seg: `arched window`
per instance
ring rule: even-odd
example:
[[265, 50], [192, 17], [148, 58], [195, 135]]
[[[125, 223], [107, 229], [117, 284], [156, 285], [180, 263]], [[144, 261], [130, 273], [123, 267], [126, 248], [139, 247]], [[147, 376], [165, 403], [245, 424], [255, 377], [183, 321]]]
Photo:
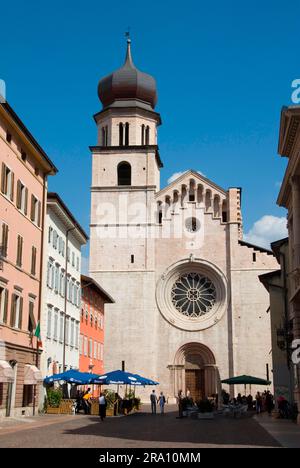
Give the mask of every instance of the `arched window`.
[[125, 125], [125, 146], [129, 146], [129, 124], [128, 121]]
[[108, 126], [104, 126], [106, 127], [102, 127], [102, 146], [107, 146], [108, 144]]
[[144, 123], [141, 127], [141, 145], [144, 146], [145, 144], [145, 127]]
[[129, 163], [127, 162], [121, 162], [118, 166], [117, 170], [118, 174], [118, 185], [131, 185], [131, 167]]
[[145, 134], [146, 141], [146, 145], [149, 145], [150, 143], [150, 129], [148, 125], [146, 128], [146, 136]]
[[123, 146], [123, 136], [124, 132], [123, 123], [119, 123], [119, 146]]

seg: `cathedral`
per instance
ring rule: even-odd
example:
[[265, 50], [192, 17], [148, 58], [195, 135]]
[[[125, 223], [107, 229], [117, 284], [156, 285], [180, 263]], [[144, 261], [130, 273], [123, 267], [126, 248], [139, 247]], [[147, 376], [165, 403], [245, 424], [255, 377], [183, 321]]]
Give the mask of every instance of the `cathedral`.
[[[243, 374], [266, 378], [268, 373], [272, 382], [272, 353], [268, 294], [259, 280], [259, 275], [278, 269], [278, 264], [271, 251], [248, 243], [243, 238], [241, 188], [223, 188], [194, 170], [187, 171], [166, 187], [160, 188], [160, 172], [163, 167], [158, 145], [158, 128], [161, 124], [160, 114], [156, 112], [157, 92], [155, 78], [137, 69], [132, 59], [130, 38], [128, 39], [125, 63], [122, 67], [100, 80], [98, 90], [103, 109], [94, 116], [97, 127], [97, 145], [91, 147], [92, 167], [90, 245], [90, 274], [115, 300], [115, 304], [108, 305], [105, 317], [105, 345], [104, 352], [105, 372], [123, 368], [159, 382], [159, 388], [172, 402], [179, 390], [190, 391], [194, 399], [212, 396], [229, 387], [221, 385], [222, 379]], [[143, 400], [149, 400], [149, 390], [139, 389]], [[243, 386], [229, 390], [245, 392]], [[252, 394], [261, 388], [252, 387]]]

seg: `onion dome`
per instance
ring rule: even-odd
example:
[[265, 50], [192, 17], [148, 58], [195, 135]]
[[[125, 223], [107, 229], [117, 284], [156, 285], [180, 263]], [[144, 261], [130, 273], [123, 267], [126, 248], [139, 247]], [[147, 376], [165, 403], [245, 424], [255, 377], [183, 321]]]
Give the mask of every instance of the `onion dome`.
[[98, 92], [99, 98], [103, 105], [103, 109], [110, 107], [124, 107], [137, 106], [152, 110], [153, 110], [157, 101], [156, 80], [150, 75], [139, 71], [134, 65], [131, 54], [131, 41], [128, 37], [127, 44], [127, 51], [124, 65], [109, 75], [100, 80], [98, 87]]

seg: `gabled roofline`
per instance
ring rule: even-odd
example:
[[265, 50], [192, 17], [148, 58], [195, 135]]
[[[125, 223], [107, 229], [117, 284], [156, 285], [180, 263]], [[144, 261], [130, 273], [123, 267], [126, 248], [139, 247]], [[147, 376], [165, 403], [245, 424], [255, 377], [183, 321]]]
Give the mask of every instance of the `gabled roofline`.
[[85, 231], [77, 221], [74, 216], [66, 205], [58, 194], [54, 192], [48, 192], [47, 197], [47, 203], [51, 202], [55, 202], [60, 205], [60, 206], [65, 213], [67, 217], [71, 220], [72, 224], [77, 228], [81, 235], [85, 240], [85, 242], [87, 242], [89, 238]]
[[176, 179], [158, 192], [156, 193], [156, 197], [158, 197], [163, 193], [179, 183], [188, 175], [192, 175], [198, 179], [204, 182], [213, 187], [217, 190], [221, 192], [226, 196], [227, 194], [226, 190], [221, 187], [202, 175], [198, 172], [192, 169], [189, 169]]
[[250, 247], [248, 248], [253, 248], [253, 249], [262, 253], [266, 253], [269, 255], [270, 255], [274, 256], [274, 252], [271, 250], [254, 244], [247, 242], [243, 240], [239, 240], [238, 243], [243, 246]]
[[102, 297], [105, 298], [105, 303], [115, 303], [114, 299], [92, 278], [88, 276], [81, 274], [81, 283], [85, 283], [86, 285], [90, 285], [94, 287], [99, 294], [101, 294]]
[[7, 101], [3, 103], [0, 102], [0, 105], [6, 112], [26, 138], [31, 144], [38, 153], [42, 156], [49, 167], [50, 168], [49, 173], [52, 175], [54, 175], [59, 171], [39, 144], [25, 125], [20, 118], [8, 103]]

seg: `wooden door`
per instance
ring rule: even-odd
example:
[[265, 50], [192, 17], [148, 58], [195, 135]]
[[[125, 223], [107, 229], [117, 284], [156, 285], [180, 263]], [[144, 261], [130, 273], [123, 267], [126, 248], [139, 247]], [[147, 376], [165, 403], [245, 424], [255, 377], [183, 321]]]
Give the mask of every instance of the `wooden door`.
[[200, 400], [205, 397], [204, 392], [204, 371], [201, 369], [186, 369], [185, 374], [185, 384], [186, 392], [188, 388], [194, 401]]

